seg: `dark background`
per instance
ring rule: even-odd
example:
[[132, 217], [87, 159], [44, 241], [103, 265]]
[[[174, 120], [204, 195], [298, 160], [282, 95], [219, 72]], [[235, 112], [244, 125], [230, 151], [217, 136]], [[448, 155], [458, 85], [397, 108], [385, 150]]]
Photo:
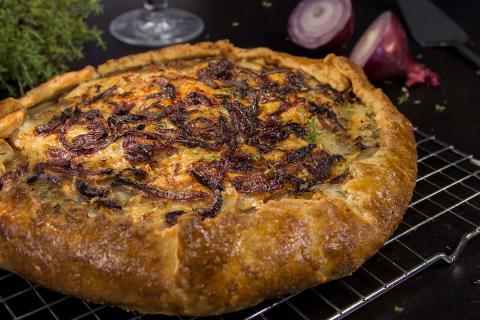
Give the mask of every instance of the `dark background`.
[[[419, 61], [439, 74], [442, 85], [434, 89], [422, 86], [410, 89], [410, 98], [408, 102], [398, 106], [401, 111], [412, 120], [413, 124], [425, 131], [435, 133], [438, 137], [479, 158], [480, 154], [480, 76], [477, 69], [453, 50], [448, 48], [422, 48], [410, 41], [411, 56], [423, 55]], [[265, 46], [275, 50], [288, 52], [293, 54], [321, 58], [328, 52], [303, 49], [288, 41], [286, 28], [289, 15], [297, 1], [293, 0], [270, 0], [272, 6], [268, 8], [262, 7], [262, 0], [170, 0], [170, 6], [189, 10], [200, 16], [205, 21], [205, 32], [194, 41], [216, 40], [228, 38], [236, 45], [242, 47], [250, 47]], [[104, 0], [104, 13], [100, 16], [93, 17], [89, 20], [104, 32], [104, 39], [108, 48], [104, 51], [92, 45], [86, 45], [86, 58], [71, 66], [78, 69], [86, 64], [99, 65], [108, 59], [152, 49], [126, 45], [114, 39], [108, 32], [108, 25], [114, 17], [130, 9], [142, 7], [142, 0]], [[468, 32], [472, 40], [473, 47], [480, 54], [480, 1], [472, 0], [453, 1], [449, 0], [434, 1]], [[388, 9], [398, 11], [393, 0], [359, 0], [354, 2], [356, 18], [354, 35], [344, 48], [336, 52], [348, 56], [355, 42], [371, 22], [382, 12]], [[402, 79], [389, 84], [381, 82], [375, 84], [384, 89], [395, 104], [401, 92]], [[435, 111], [435, 104], [446, 105], [446, 110], [440, 113]], [[421, 100], [422, 104], [414, 105], [413, 100]], [[232, 26], [232, 22], [239, 22], [237, 27]]]
[[[446, 48], [423, 49], [410, 42], [411, 56], [422, 55], [421, 61], [440, 75], [441, 85], [435, 89], [421, 86], [410, 89], [410, 100], [397, 106], [417, 126], [424, 131], [436, 133], [437, 137], [450, 143], [462, 150], [480, 157], [480, 75], [477, 69], [453, 50]], [[439, 263], [416, 276], [365, 307], [353, 313], [348, 319], [480, 319], [480, 287], [472, 282], [480, 277], [480, 239], [474, 239], [454, 265]], [[322, 58], [327, 52], [314, 52], [299, 48], [287, 39], [286, 25], [289, 14], [298, 1], [270, 0], [272, 6], [266, 9], [260, 0], [172, 0], [170, 6], [186, 9], [199, 15], [205, 21], [205, 32], [194, 41], [215, 40], [229, 38], [236, 46], [247, 47], [267, 46], [272, 49], [312, 57]], [[87, 45], [85, 58], [71, 66], [78, 69], [86, 64], [98, 65], [109, 59], [150, 49], [127, 45], [115, 40], [108, 32], [108, 26], [111, 20], [119, 14], [142, 5], [140, 0], [104, 0], [104, 14], [90, 18], [90, 22], [103, 31], [107, 49], [103, 51], [93, 45]], [[472, 40], [470, 45], [480, 54], [480, 1], [459, 1], [443, 0], [435, 2], [468, 31]], [[354, 2], [356, 19], [354, 36], [343, 49], [339, 50], [339, 54], [348, 55], [355, 41], [375, 17], [387, 8], [397, 11], [394, 1], [360, 0]], [[382, 87], [395, 103], [401, 92], [402, 80], [395, 80], [391, 84], [380, 82], [375, 85]], [[435, 104], [447, 106], [444, 112], [435, 111]], [[394, 312], [396, 306], [401, 306], [402, 312]], [[413, 100], [421, 100], [422, 104], [414, 105]], [[238, 26], [233, 26], [231, 22], [238, 22]]]

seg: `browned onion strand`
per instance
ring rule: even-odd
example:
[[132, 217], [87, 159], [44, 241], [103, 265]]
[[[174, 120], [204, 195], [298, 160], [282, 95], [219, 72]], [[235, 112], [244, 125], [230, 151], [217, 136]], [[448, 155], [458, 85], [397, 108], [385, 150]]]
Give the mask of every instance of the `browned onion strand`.
[[95, 198], [95, 203], [99, 204], [98, 205], [112, 209], [122, 209], [122, 205], [115, 199], [105, 198], [97, 198], [96, 200]]
[[151, 163], [155, 161], [153, 158], [155, 152], [162, 151], [172, 150], [173, 148], [169, 146], [159, 143], [154, 140], [150, 140], [143, 138], [137, 137], [127, 136], [123, 141], [122, 145], [125, 152], [125, 157], [129, 162], [136, 163]]
[[85, 99], [83, 102], [84, 105], [89, 105], [95, 102], [106, 98], [113, 95], [115, 91], [118, 87], [119, 86], [115, 85], [98, 94], [90, 98]]
[[132, 187], [154, 197], [175, 200], [196, 200], [208, 198], [208, 194], [204, 192], [200, 191], [183, 192], [179, 191], [178, 192], [172, 191], [167, 191], [156, 188], [151, 186], [147, 184], [141, 183], [124, 177], [118, 174], [116, 174], [114, 178], [113, 185], [123, 185]]
[[143, 180], [147, 178], [147, 172], [141, 169], [134, 167], [131, 167], [121, 170], [119, 174], [121, 175], [126, 172], [130, 172], [137, 180]]
[[286, 159], [287, 162], [291, 162], [300, 160], [307, 156], [316, 146], [315, 144], [310, 144], [306, 146], [296, 150], [287, 154]]
[[271, 192], [278, 189], [282, 187], [285, 180], [286, 176], [285, 172], [281, 170], [274, 170], [270, 173], [266, 174], [252, 174], [240, 176], [237, 176], [230, 180], [236, 189], [238, 191], [242, 193], [252, 193]]
[[31, 184], [39, 180], [44, 181], [52, 185], [58, 185], [61, 181], [60, 177], [47, 172], [45, 171], [51, 171], [57, 173], [76, 176], [79, 175], [83, 175], [87, 176], [91, 175], [95, 176], [100, 175], [105, 175], [107, 176], [113, 174], [113, 169], [107, 168], [108, 169], [94, 170], [84, 169], [82, 164], [78, 164], [72, 165], [70, 158], [68, 160], [59, 158], [52, 161], [37, 163], [34, 167], [34, 174], [28, 177], [26, 181], [27, 183]]
[[19, 178], [23, 176], [27, 169], [27, 165], [26, 164], [22, 164], [15, 170], [11, 172], [5, 173], [4, 175], [0, 176], [0, 192], [3, 188], [4, 184], [10, 181], [11, 182], [17, 181]]
[[[333, 132], [345, 130], [331, 105], [355, 102], [357, 98], [350, 92], [339, 92], [326, 85], [319, 84], [312, 88], [302, 72], [271, 66], [266, 67], [259, 72], [236, 66], [226, 59], [211, 59], [204, 68], [198, 70], [196, 78], [182, 77], [200, 81], [211, 87], [229, 90], [231, 94], [217, 94], [209, 97], [201, 90], [190, 92], [184, 97], [180, 96], [172, 82], [176, 77], [159, 77], [152, 80], [157, 91], [142, 98], [148, 101], [148, 106], [138, 113], [132, 113], [136, 103], [113, 101], [116, 96], [130, 96], [131, 92], [117, 93], [118, 86], [113, 86], [96, 95], [66, 109], [51, 119], [47, 124], [38, 126], [34, 133], [41, 135], [57, 135], [65, 149], [50, 149], [46, 152], [52, 160], [36, 164], [30, 184], [39, 179], [55, 184], [57, 177], [49, 172], [64, 175], [112, 175], [112, 184], [108, 187], [100, 187], [89, 184], [86, 179], [76, 179], [75, 187], [82, 196], [108, 208], [118, 209], [122, 207], [117, 200], [106, 197], [111, 187], [126, 186], [157, 198], [182, 201], [189, 200], [212, 200], [206, 208], [195, 210], [204, 218], [213, 218], [220, 212], [223, 202], [222, 194], [224, 181], [230, 182], [238, 192], [247, 194], [269, 192], [284, 188], [296, 193], [305, 192], [318, 183], [342, 183], [347, 177], [347, 172], [330, 178], [332, 167], [343, 158], [338, 155], [331, 155], [324, 151], [314, 151], [317, 144], [311, 143], [295, 150], [285, 151], [281, 161], [268, 161], [263, 158], [266, 153], [279, 149], [278, 144], [292, 136], [308, 141], [306, 124], [281, 121], [279, 116], [294, 106], [303, 105], [312, 117], [316, 117], [325, 129]], [[199, 160], [191, 165], [190, 172], [197, 182], [210, 191], [176, 191], [162, 190], [142, 181], [147, 180], [148, 173], [132, 165], [154, 163], [159, 155], [167, 156], [179, 149], [178, 145], [215, 151], [221, 154], [214, 160]], [[80, 155], [91, 154], [103, 149], [121, 138], [125, 157], [132, 166], [117, 172], [113, 170], [87, 170], [80, 164], [74, 164], [75, 158]], [[295, 95], [307, 90], [314, 90], [330, 98], [333, 102], [320, 105]], [[267, 102], [280, 102], [280, 107], [264, 119], [260, 119], [259, 104]], [[92, 106], [101, 101], [113, 110], [107, 118], [97, 109], [82, 111], [85, 106]], [[197, 105], [221, 111], [208, 118], [194, 113]], [[183, 211], [171, 211], [165, 218], [168, 224], [174, 225]], [[88, 132], [72, 138], [67, 134], [76, 126], [84, 127]], [[246, 154], [239, 147], [242, 143], [258, 149], [258, 154]], [[301, 171], [308, 172], [309, 177], [301, 178], [297, 176]], [[173, 127], [158, 126], [163, 121], [168, 121]], [[351, 143], [361, 149], [361, 141], [355, 141]], [[151, 124], [156, 125], [155, 131], [147, 131]], [[253, 81], [256, 85], [251, 88], [246, 79]], [[273, 80], [275, 76], [283, 77], [284, 81]]]
[[199, 211], [200, 215], [204, 218], [213, 218], [219, 213], [223, 203], [222, 190], [218, 189], [213, 190], [214, 199], [212, 203], [212, 204], [209, 208]]
[[182, 210], [178, 210], [176, 211], [171, 211], [166, 214], [165, 217], [166, 222], [171, 226], [175, 225], [179, 216], [185, 213], [186, 212]]
[[193, 169], [191, 173], [196, 179], [199, 183], [212, 190], [213, 194], [213, 201], [210, 207], [206, 209], [200, 211], [201, 216], [205, 218], [212, 218], [216, 216], [220, 210], [223, 202], [222, 194], [223, 188], [220, 182], [224, 179], [225, 172], [224, 168], [218, 166], [219, 162], [215, 162], [209, 166], [205, 164], [199, 163]]

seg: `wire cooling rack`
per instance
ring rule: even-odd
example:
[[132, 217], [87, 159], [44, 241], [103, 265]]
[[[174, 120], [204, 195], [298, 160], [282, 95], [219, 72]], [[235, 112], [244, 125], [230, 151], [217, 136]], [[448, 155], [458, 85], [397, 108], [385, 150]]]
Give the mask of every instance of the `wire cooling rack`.
[[[252, 320], [283, 319], [341, 319], [426, 268], [440, 261], [450, 263], [454, 262], [468, 241], [480, 232], [480, 165], [478, 160], [439, 140], [433, 135], [415, 129], [419, 157], [418, 164], [419, 173], [413, 199], [401, 224], [394, 235], [377, 254], [370, 259], [351, 276], [306, 290], [274, 301], [267, 301], [256, 307], [225, 315], [209, 318], [229, 320], [246, 319]], [[11, 273], [0, 270], [0, 319], [13, 320], [27, 319], [56, 320], [91, 320], [124, 319], [128, 320], [207, 319], [143, 315], [133, 312], [127, 312], [120, 309], [91, 303], [50, 291], [40, 287]]]

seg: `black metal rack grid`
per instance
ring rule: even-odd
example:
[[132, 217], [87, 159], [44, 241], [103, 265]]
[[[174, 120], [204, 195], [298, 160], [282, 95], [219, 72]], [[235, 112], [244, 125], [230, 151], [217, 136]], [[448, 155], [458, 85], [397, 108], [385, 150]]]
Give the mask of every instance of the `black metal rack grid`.
[[[252, 320], [265, 319], [341, 319], [422, 270], [439, 261], [454, 262], [467, 242], [480, 232], [480, 162], [472, 157], [439, 140], [433, 135], [415, 129], [419, 156], [418, 165], [419, 173], [413, 199], [401, 224], [393, 236], [377, 254], [370, 259], [353, 275], [273, 301], [267, 301], [253, 308], [221, 316], [209, 317], [209, 319], [222, 319], [226, 320], [247, 319]], [[0, 319], [85, 320], [127, 319], [134, 320], [201, 319], [197, 318], [142, 315], [107, 306], [99, 305], [56, 293], [40, 287], [11, 273], [0, 270]]]

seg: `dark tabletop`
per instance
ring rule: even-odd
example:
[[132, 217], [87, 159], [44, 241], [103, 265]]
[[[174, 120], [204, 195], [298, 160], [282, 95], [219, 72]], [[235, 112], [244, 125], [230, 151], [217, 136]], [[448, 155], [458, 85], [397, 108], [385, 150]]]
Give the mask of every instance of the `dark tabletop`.
[[[422, 55], [420, 61], [430, 67], [440, 75], [441, 85], [435, 89], [421, 86], [410, 89], [410, 101], [397, 106], [412, 121], [414, 125], [425, 131], [434, 133], [441, 139], [480, 158], [480, 75], [476, 68], [452, 50], [444, 48], [423, 49], [410, 42], [412, 56]], [[474, 284], [473, 280], [480, 279], [480, 239], [474, 239], [454, 265], [439, 263], [418, 275], [351, 315], [350, 319], [480, 319], [480, 286]], [[246, 47], [266, 46], [272, 49], [312, 57], [323, 57], [327, 52], [314, 52], [299, 48], [287, 39], [286, 27], [288, 16], [297, 1], [271, 0], [273, 6], [264, 8], [261, 0], [171, 0], [171, 6], [189, 10], [199, 15], [205, 22], [205, 32], [195, 41], [212, 40], [228, 38], [237, 46]], [[87, 45], [85, 58], [71, 67], [77, 68], [87, 64], [97, 65], [108, 59], [143, 51], [149, 48], [134, 47], [116, 41], [108, 32], [108, 24], [118, 14], [141, 6], [141, 0], [105, 0], [104, 14], [89, 19], [103, 31], [107, 49], [103, 51], [92, 45]], [[462, 26], [466, 29], [472, 39], [471, 46], [480, 54], [480, 1], [456, 1], [443, 0], [435, 2]], [[387, 8], [396, 11], [395, 1], [359, 0], [354, 2], [356, 17], [356, 26], [353, 38], [345, 47], [337, 52], [348, 56], [354, 42], [376, 16]], [[389, 84], [382, 82], [377, 83], [395, 102], [401, 93], [402, 81], [396, 80]], [[435, 111], [436, 103], [446, 107], [443, 112]], [[402, 312], [393, 312], [396, 306], [401, 306]], [[413, 100], [420, 100], [421, 104], [414, 104]], [[238, 22], [238, 26], [233, 26], [231, 22]]]

